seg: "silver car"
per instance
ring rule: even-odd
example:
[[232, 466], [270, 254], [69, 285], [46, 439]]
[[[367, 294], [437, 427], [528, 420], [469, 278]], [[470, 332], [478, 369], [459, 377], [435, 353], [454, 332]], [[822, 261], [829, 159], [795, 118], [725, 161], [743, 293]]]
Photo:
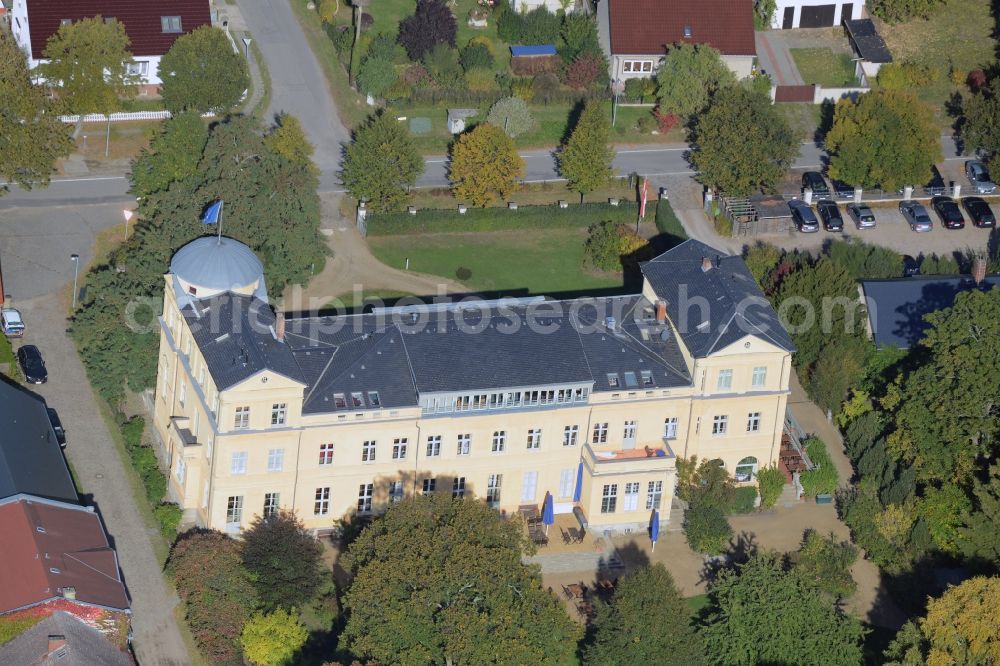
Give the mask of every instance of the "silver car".
[[917, 232], [929, 232], [933, 229], [932, 221], [925, 207], [920, 203], [913, 201], [905, 201], [899, 203], [899, 211], [904, 218], [909, 224], [912, 231]]
[[875, 228], [876, 224], [875, 218], [870, 208], [866, 204], [851, 203], [847, 205], [847, 212], [854, 221], [856, 226], [859, 230], [864, 229], [871, 229]]
[[989, 172], [985, 164], [979, 160], [970, 160], [965, 163], [965, 173], [971, 184], [978, 194], [993, 194], [996, 190], [996, 184], [992, 182]]

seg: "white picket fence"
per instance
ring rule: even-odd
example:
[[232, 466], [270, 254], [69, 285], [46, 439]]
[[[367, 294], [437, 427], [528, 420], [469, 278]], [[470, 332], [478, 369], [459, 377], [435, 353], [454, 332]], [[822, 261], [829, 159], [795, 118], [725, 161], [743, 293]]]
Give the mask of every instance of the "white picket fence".
[[[97, 122], [110, 122], [160, 120], [164, 120], [170, 118], [172, 114], [168, 110], [156, 111], [120, 112], [111, 113], [110, 116], [103, 114], [87, 114], [82, 117], [82, 122], [86, 123]], [[75, 124], [81, 121], [81, 115], [65, 115], [59, 117], [60, 121], [69, 124]], [[200, 114], [204, 118], [212, 118], [217, 115], [211, 112]], [[244, 90], [242, 101], [246, 96], [248, 91]]]

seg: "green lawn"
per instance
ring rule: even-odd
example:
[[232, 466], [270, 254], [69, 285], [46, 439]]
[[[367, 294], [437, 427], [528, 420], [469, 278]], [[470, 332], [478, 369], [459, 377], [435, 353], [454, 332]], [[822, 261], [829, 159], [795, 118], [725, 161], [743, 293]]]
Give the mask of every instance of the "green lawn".
[[702, 609], [708, 605], [709, 601], [709, 596], [706, 594], [686, 598], [686, 601], [693, 615], [697, 614]]
[[586, 228], [565, 228], [552, 230], [480, 233], [432, 234], [421, 236], [370, 237], [368, 241], [373, 254], [386, 265], [402, 269], [409, 257], [411, 270], [456, 279], [456, 269], [463, 267], [471, 270], [471, 277], [463, 282], [474, 291], [509, 293], [513, 295], [541, 294], [621, 287], [623, 279], [618, 275], [596, 274], [584, 269], [582, 265]]
[[399, 291], [387, 290], [366, 290], [361, 292], [359, 299], [354, 292], [346, 292], [337, 296], [337, 297], [325, 306], [329, 308], [340, 307], [351, 309], [358, 308], [371, 301], [381, 301], [386, 304], [399, 299], [413, 295], [412, 293]]
[[842, 87], [858, 85], [855, 75], [855, 66], [850, 54], [842, 53], [835, 53], [829, 48], [793, 48], [789, 49], [797, 68], [806, 84], [818, 84], [825, 87]]

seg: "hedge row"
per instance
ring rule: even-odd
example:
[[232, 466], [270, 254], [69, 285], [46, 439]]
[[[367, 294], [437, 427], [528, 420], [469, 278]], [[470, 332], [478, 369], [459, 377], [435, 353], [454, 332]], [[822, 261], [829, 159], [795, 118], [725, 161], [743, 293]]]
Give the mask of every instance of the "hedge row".
[[182, 511], [178, 505], [163, 501], [167, 487], [167, 476], [161, 471], [154, 450], [150, 447], [143, 445], [143, 434], [145, 427], [145, 420], [140, 416], [134, 416], [120, 424], [121, 430], [130, 462], [142, 481], [148, 501], [160, 526], [161, 531], [165, 537], [172, 540], [182, 516]]
[[598, 222], [609, 221], [633, 223], [638, 215], [637, 203], [622, 201], [617, 207], [607, 203], [587, 203], [561, 208], [557, 205], [524, 206], [514, 210], [499, 207], [483, 208], [468, 208], [466, 213], [460, 214], [457, 209], [420, 209], [415, 216], [405, 212], [369, 214], [367, 220], [367, 232], [369, 236], [385, 236], [436, 233], [504, 231], [508, 230], [585, 227]]

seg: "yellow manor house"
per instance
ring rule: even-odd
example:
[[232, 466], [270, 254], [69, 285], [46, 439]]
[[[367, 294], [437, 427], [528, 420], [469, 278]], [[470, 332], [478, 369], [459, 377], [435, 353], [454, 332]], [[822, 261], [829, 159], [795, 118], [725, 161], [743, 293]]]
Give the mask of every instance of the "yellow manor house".
[[647, 529], [655, 508], [666, 522], [675, 488], [677, 456], [716, 459], [740, 482], [750, 481], [758, 468], [777, 461], [789, 388], [792, 343], [742, 261], [691, 239], [642, 265], [642, 294], [560, 301], [533, 298], [385, 308], [364, 314], [296, 318], [273, 312], [268, 304], [262, 265], [250, 248], [230, 238], [202, 237], [181, 248], [173, 257], [166, 280], [155, 403], [155, 428], [170, 466], [169, 496], [183, 507], [185, 521], [238, 534], [257, 515], [291, 508], [316, 532], [329, 531], [341, 518], [374, 513], [410, 494], [433, 492], [480, 498], [508, 515], [528, 506], [539, 507], [550, 492], [556, 513], [574, 513], [584, 527], [601, 533]]

